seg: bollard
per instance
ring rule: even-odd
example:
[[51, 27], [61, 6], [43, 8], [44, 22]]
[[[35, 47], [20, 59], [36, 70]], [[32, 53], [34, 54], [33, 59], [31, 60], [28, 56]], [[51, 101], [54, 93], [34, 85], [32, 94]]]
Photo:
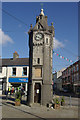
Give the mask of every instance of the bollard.
[[70, 95], [69, 104], [71, 107], [71, 97]]

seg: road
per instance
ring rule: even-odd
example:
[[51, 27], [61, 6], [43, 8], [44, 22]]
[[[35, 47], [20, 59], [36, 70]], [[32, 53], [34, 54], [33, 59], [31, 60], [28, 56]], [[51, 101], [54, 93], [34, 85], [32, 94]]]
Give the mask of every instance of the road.
[[[44, 106], [38, 106], [40, 105], [36, 106], [35, 105], [31, 107], [30, 107], [24, 104], [21, 104], [21, 106], [14, 106], [14, 101], [10, 100], [11, 99], [6, 100], [4, 96], [2, 102], [2, 118], [37, 118], [41, 120], [42, 119], [47, 120], [47, 118], [78, 118], [78, 106], [73, 106], [65, 105], [64, 107], [60, 107], [60, 109], [54, 109], [48, 108]], [[76, 104], [76, 99], [73, 99], [73, 103], [75, 101]], [[66, 96], [66, 100], [68, 99]]]
[[[71, 106], [78, 106], [79, 104], [80, 98], [78, 98], [74, 97], [76, 98], [72, 97], [64, 96], [65, 101], [65, 105], [68, 106], [68, 105]], [[54, 95], [57, 97], [59, 97], [59, 100], [61, 100], [62, 96]]]

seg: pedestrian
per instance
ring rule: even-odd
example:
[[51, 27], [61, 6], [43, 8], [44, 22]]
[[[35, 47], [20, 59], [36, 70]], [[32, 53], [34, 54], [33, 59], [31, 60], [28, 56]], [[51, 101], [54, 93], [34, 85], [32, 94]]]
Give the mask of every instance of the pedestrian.
[[6, 92], [6, 100], [8, 100], [8, 89]]
[[9, 86], [8, 91], [9, 96], [10, 94], [10, 90], [11, 90]]
[[15, 86], [14, 88], [13, 95], [15, 92]]
[[18, 93], [19, 91], [19, 86], [18, 88]]
[[10, 95], [11, 97], [12, 88], [10, 86]]
[[12, 89], [11, 93], [13, 94], [14, 90], [14, 87], [12, 87]]
[[15, 90], [15, 94], [17, 90], [17, 89], [16, 87]]

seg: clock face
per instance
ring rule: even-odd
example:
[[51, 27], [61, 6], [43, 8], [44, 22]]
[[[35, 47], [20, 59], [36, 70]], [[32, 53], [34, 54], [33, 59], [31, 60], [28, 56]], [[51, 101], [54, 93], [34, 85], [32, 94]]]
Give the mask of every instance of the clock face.
[[36, 33], [35, 38], [37, 40], [41, 40], [43, 38], [43, 34], [41, 33]]

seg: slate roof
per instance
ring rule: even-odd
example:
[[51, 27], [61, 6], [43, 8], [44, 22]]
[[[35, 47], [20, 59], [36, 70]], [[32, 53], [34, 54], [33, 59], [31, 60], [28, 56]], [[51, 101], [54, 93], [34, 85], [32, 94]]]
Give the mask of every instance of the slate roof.
[[0, 59], [1, 62], [2, 60], [2, 66], [10, 66], [23, 65], [29, 65], [29, 58], [18, 58], [12, 59], [14, 58], [11, 58], [7, 59]]
[[41, 20], [37, 22], [35, 26], [34, 26], [32, 30], [36, 30], [37, 29], [37, 25], [40, 24], [44, 29], [48, 30], [48, 25], [45, 19], [45, 16], [43, 16], [43, 19], [39, 19]]
[[[54, 29], [54, 26], [48, 26], [48, 24], [46, 18], [45, 17], [47, 16], [42, 16], [43, 18], [38, 20], [33, 28], [30, 28], [29, 32], [27, 33], [30, 33], [32, 31], [37, 31], [38, 30], [37, 26], [40, 25], [41, 25], [42, 29], [42, 31], [45, 30], [46, 32], [46, 30], [51, 33], [53, 33]], [[38, 17], [39, 19], [39, 16]]]

